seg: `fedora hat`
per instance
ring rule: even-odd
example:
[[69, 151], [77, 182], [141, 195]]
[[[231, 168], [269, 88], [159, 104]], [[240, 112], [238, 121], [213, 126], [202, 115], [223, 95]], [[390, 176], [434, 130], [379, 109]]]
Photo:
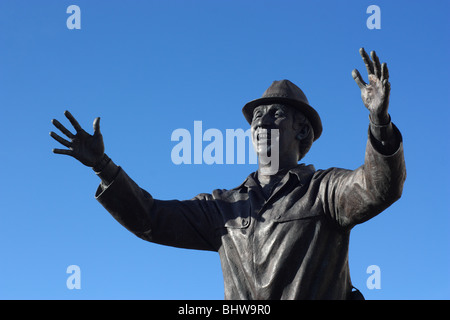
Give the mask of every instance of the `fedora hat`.
[[322, 132], [322, 124], [319, 116], [315, 109], [311, 107], [305, 95], [302, 90], [289, 80], [281, 80], [279, 81], [274, 81], [270, 87], [264, 92], [261, 98], [249, 102], [243, 107], [242, 111], [249, 124], [251, 124], [254, 110], [257, 106], [277, 103], [290, 106], [302, 112], [311, 124], [314, 132], [314, 141], [318, 139]]

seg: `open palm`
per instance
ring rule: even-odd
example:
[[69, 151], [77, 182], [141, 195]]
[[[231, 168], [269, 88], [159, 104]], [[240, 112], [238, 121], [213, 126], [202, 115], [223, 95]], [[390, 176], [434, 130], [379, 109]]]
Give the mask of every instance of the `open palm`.
[[57, 128], [71, 140], [69, 141], [63, 138], [54, 132], [50, 132], [50, 135], [57, 141], [69, 149], [53, 149], [53, 152], [57, 154], [62, 154], [69, 155], [75, 158], [85, 165], [87, 166], [94, 167], [102, 158], [104, 154], [104, 147], [103, 138], [100, 129], [100, 118], [96, 118], [93, 124], [94, 130], [94, 134], [92, 135], [86, 132], [79, 124], [69, 111], [65, 111], [65, 115], [71, 123], [76, 131], [75, 135], [66, 128], [57, 120], [53, 118], [52, 122], [56, 128]]
[[385, 123], [389, 121], [388, 111], [390, 91], [389, 74], [386, 63], [380, 64], [379, 59], [374, 51], [371, 52], [372, 61], [363, 48], [361, 48], [360, 53], [366, 66], [368, 73], [369, 83], [365, 83], [357, 69], [352, 70], [352, 75], [355, 81], [361, 90], [361, 96], [364, 104], [369, 111], [370, 111], [371, 119], [378, 124]]

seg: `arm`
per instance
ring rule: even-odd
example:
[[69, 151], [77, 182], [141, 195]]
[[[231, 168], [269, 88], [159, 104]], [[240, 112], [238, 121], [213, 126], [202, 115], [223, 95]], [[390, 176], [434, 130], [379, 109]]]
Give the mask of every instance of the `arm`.
[[106, 210], [123, 226], [141, 239], [155, 243], [182, 248], [217, 251], [220, 244], [219, 239], [215, 234], [219, 216], [214, 209], [212, 196], [208, 194], [201, 194], [190, 200], [156, 200], [148, 192], [141, 188], [127, 175], [123, 169], [119, 167], [119, 172], [111, 184], [106, 187], [103, 183], [98, 187], [95, 197]]
[[383, 154], [391, 154], [399, 148], [400, 138], [394, 131], [388, 111], [390, 94], [389, 72], [386, 63], [380, 64], [379, 59], [374, 51], [371, 51], [372, 61], [363, 48], [361, 48], [360, 53], [367, 68], [369, 79], [369, 84], [365, 83], [357, 69], [352, 70], [352, 75], [354, 79], [361, 91], [361, 96], [365, 107], [369, 110], [370, 128], [370, 132], [374, 140], [375, 148]]
[[157, 243], [186, 248], [209, 250], [218, 250], [215, 234], [215, 228], [217, 215], [213, 205], [210, 205], [211, 195], [204, 194], [198, 196], [193, 199], [184, 201], [167, 201], [155, 200], [151, 195], [141, 188], [119, 167], [104, 153], [104, 147], [103, 138], [100, 131], [100, 117], [94, 120], [94, 134], [91, 135], [84, 130], [70, 113], [66, 110], [65, 115], [76, 130], [76, 134], [72, 133], [58, 121], [53, 118], [52, 122], [70, 141], [63, 138], [53, 132], [49, 134], [57, 141], [69, 149], [53, 149], [54, 153], [72, 156], [85, 165], [92, 168], [101, 179], [101, 183], [96, 194], [96, 198], [110, 213], [114, 218], [126, 228], [140, 238]]
[[322, 192], [326, 211], [343, 227], [348, 228], [365, 221], [380, 213], [400, 198], [406, 174], [405, 167], [401, 134], [391, 122], [388, 112], [390, 88], [388, 69], [384, 62], [381, 66], [375, 51], [371, 53], [373, 62], [362, 48], [360, 52], [369, 73], [369, 84], [365, 84], [356, 68], [352, 73], [353, 77], [361, 90], [361, 94], [364, 105], [370, 112], [369, 138], [367, 144], [364, 165], [353, 171], [340, 169], [333, 169], [326, 172], [323, 176], [324, 182]]

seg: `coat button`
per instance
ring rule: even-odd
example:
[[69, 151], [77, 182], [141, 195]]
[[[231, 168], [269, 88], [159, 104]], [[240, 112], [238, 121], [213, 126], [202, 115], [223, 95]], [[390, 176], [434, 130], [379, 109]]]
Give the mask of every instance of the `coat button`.
[[247, 227], [249, 223], [248, 219], [242, 219], [242, 226], [246, 227], [246, 225]]

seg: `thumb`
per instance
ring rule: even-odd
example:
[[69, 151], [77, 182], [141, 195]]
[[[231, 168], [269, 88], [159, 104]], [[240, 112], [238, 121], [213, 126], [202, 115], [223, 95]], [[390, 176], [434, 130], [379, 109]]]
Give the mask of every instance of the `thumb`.
[[100, 131], [100, 117], [98, 117], [94, 120], [93, 125], [94, 131], [94, 135], [98, 135], [101, 134]]
[[362, 78], [358, 70], [356, 69], [355, 68], [352, 72], [352, 76], [355, 81], [360, 89], [363, 89], [367, 85], [363, 79]]

